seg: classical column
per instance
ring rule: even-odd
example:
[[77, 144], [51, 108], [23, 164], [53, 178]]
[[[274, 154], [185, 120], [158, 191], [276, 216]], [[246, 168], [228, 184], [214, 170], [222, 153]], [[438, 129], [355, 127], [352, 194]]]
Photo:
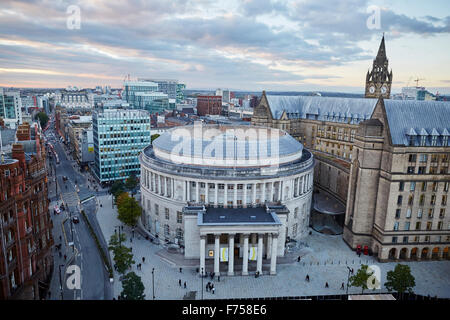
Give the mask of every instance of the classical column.
[[170, 189], [171, 189], [170, 186], [170, 179], [169, 177], [165, 177], [166, 189], [166, 196], [169, 197], [171, 196]]
[[220, 236], [219, 234], [215, 234], [215, 241], [214, 260], [214, 271], [215, 275], [219, 275], [219, 267], [220, 259], [219, 261], [220, 255], [220, 246], [219, 239], [220, 241]]
[[249, 245], [249, 235], [247, 234], [243, 234], [244, 239], [243, 254], [243, 260], [242, 275], [248, 275], [248, 263]]
[[266, 183], [264, 183], [266, 182], [262, 183], [262, 198], [261, 202], [263, 205], [266, 200]]
[[256, 271], [259, 272], [260, 276], [262, 273], [262, 263], [263, 245], [263, 234], [258, 234], [258, 240], [257, 259], [257, 267]]
[[234, 186], [234, 194], [233, 207], [237, 207], [237, 194], [238, 184], [235, 183]]
[[300, 175], [297, 179], [297, 190], [296, 197], [297, 197], [301, 195], [301, 178]]
[[224, 198], [223, 202], [224, 204], [224, 208], [227, 208], [228, 204], [228, 186], [226, 182], [224, 185]]
[[243, 200], [243, 207], [246, 208], [247, 208], [247, 184], [243, 184], [244, 191]]
[[189, 181], [186, 181], [187, 191], [187, 201], [191, 201], [191, 181], [187, 180]]
[[186, 192], [187, 193], [186, 181], [182, 181], [183, 185], [183, 198], [182, 196], [183, 202], [186, 202], [187, 198]]
[[277, 250], [277, 243], [278, 235], [276, 234], [274, 234], [272, 238], [272, 247], [271, 252], [270, 269], [270, 273], [271, 275], [275, 275], [276, 273], [276, 268]]
[[208, 205], [209, 203], [209, 184], [207, 183], [205, 183], [205, 204]]
[[200, 202], [199, 187], [200, 182], [198, 181], [196, 181], [196, 202], [198, 203]]
[[234, 239], [235, 235], [233, 234], [228, 234], [229, 245], [228, 254], [228, 276], [233, 276], [234, 274]]
[[282, 201], [282, 197], [283, 193], [282, 191], [283, 187], [283, 183], [280, 179], [279, 183], [278, 194], [279, 192], [278, 200], [281, 201]]
[[254, 183], [252, 185], [253, 197], [252, 202], [252, 206], [256, 206], [256, 185], [258, 184]]
[[271, 248], [272, 244], [272, 234], [270, 233], [268, 233], [267, 242], [267, 257], [268, 259], [271, 255], [272, 247]]
[[172, 199], [175, 199], [175, 179], [173, 178], [171, 178], [172, 194]]
[[201, 235], [200, 238], [200, 273], [203, 268], [204, 273], [206, 271], [205, 269], [205, 265], [206, 243], [205, 239], [206, 237], [205, 235]]
[[218, 205], [218, 183], [213, 184], [215, 185], [215, 195], [214, 206], [217, 207]]
[[274, 190], [274, 181], [272, 181], [271, 184], [271, 189], [270, 193], [269, 202], [273, 202], [275, 193]]

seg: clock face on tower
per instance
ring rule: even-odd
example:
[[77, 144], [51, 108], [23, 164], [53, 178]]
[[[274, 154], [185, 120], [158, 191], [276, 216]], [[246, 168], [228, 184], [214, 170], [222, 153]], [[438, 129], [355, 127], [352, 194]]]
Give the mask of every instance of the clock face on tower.
[[381, 93], [384, 94], [388, 91], [387, 90], [386, 85], [383, 85], [381, 88]]
[[369, 88], [369, 92], [373, 94], [375, 91], [375, 86], [371, 85]]

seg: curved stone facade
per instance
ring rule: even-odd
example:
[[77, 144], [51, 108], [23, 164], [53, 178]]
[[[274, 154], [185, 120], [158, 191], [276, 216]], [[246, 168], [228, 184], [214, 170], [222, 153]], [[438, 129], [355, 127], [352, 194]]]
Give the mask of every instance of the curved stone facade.
[[[169, 143], [175, 140], [176, 129], [170, 130], [157, 139], [140, 154], [141, 174], [141, 195], [143, 211], [142, 222], [149, 231], [161, 239], [184, 245], [184, 234], [190, 230], [185, 230], [183, 214], [183, 209], [188, 205], [204, 205], [208, 207], [241, 208], [262, 206], [266, 203], [278, 203], [286, 206], [289, 211], [285, 227], [287, 237], [298, 240], [307, 235], [312, 195], [314, 162], [313, 155], [284, 131], [250, 126], [202, 126], [203, 130], [212, 130], [218, 134], [214, 137], [218, 139], [224, 130], [250, 130], [259, 129], [269, 131], [269, 140], [274, 141], [274, 135], [280, 142], [278, 148], [268, 148], [272, 150], [267, 157], [260, 146], [265, 144], [264, 135], [257, 136], [254, 141], [258, 146], [258, 151], [254, 153], [248, 152], [249, 148], [244, 145], [251, 139], [238, 137], [231, 139], [236, 142], [230, 146], [238, 152], [227, 165], [208, 165], [220, 162], [217, 151], [210, 153], [206, 161], [204, 155], [211, 146], [202, 139], [193, 138], [183, 142], [187, 145], [200, 141], [200, 150], [191, 153], [179, 151], [181, 146], [173, 145], [176, 162], [170, 160]], [[226, 142], [217, 144], [227, 154]], [[194, 130], [194, 126], [181, 128], [188, 133]], [[240, 147], [247, 151], [247, 156], [238, 151]], [[198, 164], [197, 155], [201, 154], [202, 163]], [[272, 166], [267, 166], [269, 157], [272, 157]], [[256, 165], [247, 165], [251, 160], [256, 160]]]

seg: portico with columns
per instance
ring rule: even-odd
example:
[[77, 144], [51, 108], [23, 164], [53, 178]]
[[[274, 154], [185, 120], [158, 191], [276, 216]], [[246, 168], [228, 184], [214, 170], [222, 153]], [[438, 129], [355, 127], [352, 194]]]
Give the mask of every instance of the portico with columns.
[[[241, 209], [217, 209], [191, 206], [182, 211], [185, 216], [185, 227], [190, 229], [189, 235], [186, 234], [185, 258], [199, 258], [199, 272], [209, 273], [213, 272], [216, 275], [247, 275], [256, 273], [276, 275], [277, 257], [284, 257], [284, 245], [286, 237], [285, 226], [288, 210], [283, 206], [270, 206], [255, 208], [243, 217]], [[270, 266], [263, 271], [263, 262]]]

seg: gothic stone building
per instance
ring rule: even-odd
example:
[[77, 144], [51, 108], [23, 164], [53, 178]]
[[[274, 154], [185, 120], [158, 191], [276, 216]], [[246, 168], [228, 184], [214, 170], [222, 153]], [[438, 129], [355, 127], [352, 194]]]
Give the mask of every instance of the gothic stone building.
[[366, 78], [366, 98], [357, 99], [308, 96], [281, 96], [267, 95], [264, 91], [252, 118], [253, 125], [274, 127], [285, 130], [311, 150], [317, 162], [314, 174], [315, 191], [322, 191], [346, 207], [343, 238], [351, 248], [367, 245], [382, 260], [404, 258], [415, 258], [448, 257], [448, 246], [450, 242], [450, 228], [448, 215], [447, 194], [450, 177], [448, 169], [450, 154], [448, 139], [450, 128], [450, 103], [442, 102], [395, 101], [389, 99], [392, 74], [387, 72], [388, 67], [383, 38], [373, 69]]

